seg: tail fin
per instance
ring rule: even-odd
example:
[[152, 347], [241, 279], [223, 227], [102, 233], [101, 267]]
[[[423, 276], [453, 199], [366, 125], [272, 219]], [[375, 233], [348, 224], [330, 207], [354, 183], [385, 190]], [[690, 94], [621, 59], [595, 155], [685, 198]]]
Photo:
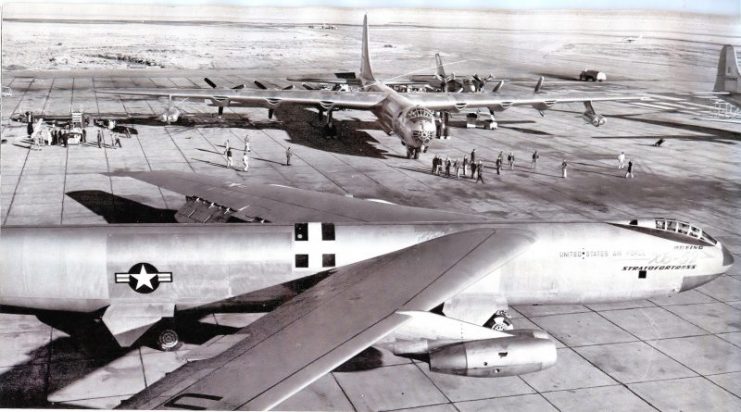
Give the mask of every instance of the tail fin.
[[360, 78], [363, 83], [373, 82], [375, 79], [373, 75], [370, 62], [368, 40], [368, 30], [367, 13], [364, 17], [363, 26], [362, 46], [361, 53], [361, 59]]
[[437, 69], [436, 74], [442, 78], [445, 78], [445, 72], [443, 63], [441, 57], [439, 53], [435, 53], [435, 57]]
[[720, 92], [741, 93], [741, 77], [737, 59], [736, 51], [732, 45], [724, 45], [721, 51], [719, 59], [717, 75], [713, 92]]

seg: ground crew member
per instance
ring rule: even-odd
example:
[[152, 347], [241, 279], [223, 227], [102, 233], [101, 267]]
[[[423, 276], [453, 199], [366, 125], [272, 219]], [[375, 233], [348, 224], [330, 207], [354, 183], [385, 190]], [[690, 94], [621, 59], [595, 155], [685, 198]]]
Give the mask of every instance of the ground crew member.
[[249, 157], [247, 153], [248, 152], [244, 152], [243, 157], [244, 169], [243, 169], [246, 173], [248, 170], [248, 161]]
[[453, 164], [455, 171], [456, 178], [459, 179], [460, 177], [460, 162], [456, 159]]
[[632, 173], [633, 168], [633, 164], [632, 160], [629, 160], [628, 162], [627, 171], [625, 175], [625, 178], [634, 178], [633, 171]]
[[467, 174], [467, 168], [469, 163], [468, 158], [465, 154], [462, 163], [462, 171], [464, 178]]
[[98, 148], [102, 148], [102, 130], [100, 129], [98, 129], [97, 138], [97, 142]]
[[514, 152], [510, 152], [508, 156], [508, 160], [510, 168], [510, 170], [513, 170], [514, 165], [515, 161], [515, 155], [512, 153]]
[[122, 144], [120, 139], [120, 135], [117, 133], [115, 135], [114, 133], [115, 142], [113, 146], [115, 147], [116, 145], [120, 148], [122, 148]]
[[226, 139], [225, 144], [225, 154], [229, 152], [230, 150], [230, 143], [229, 139]]
[[479, 181], [483, 184], [485, 183], [483, 179], [482, 172], [483, 166], [481, 161], [479, 161], [477, 165], [477, 169], [478, 175], [476, 181], [477, 184]]
[[471, 178], [473, 179], [475, 176], [477, 169], [477, 164], [473, 162], [471, 162]]
[[562, 178], [566, 179], [567, 177], [567, 170], [568, 164], [565, 159], [564, 159], [561, 166], [562, 168]]
[[533, 169], [537, 169], [537, 160], [539, 159], [539, 155], [537, 150], [535, 150], [532, 155], [532, 159], [531, 168]]
[[248, 135], [245, 136], [244, 145], [244, 151], [247, 152], [251, 152], [250, 141], [250, 136]]
[[476, 149], [474, 148], [471, 153], [471, 157], [470, 161], [472, 165], [474, 164], [476, 160], [475, 161]]
[[227, 163], [227, 168], [232, 168], [233, 164], [232, 156], [232, 152], [230, 148], [228, 148], [226, 153]]
[[625, 155], [622, 151], [618, 157], [619, 166], [618, 164], [618, 168], [620, 169], [623, 169], [625, 165]]
[[452, 164], [450, 159], [448, 158], [450, 157], [446, 157], [445, 164], [445, 172], [447, 177], [450, 177], [451, 175], [450, 170], [451, 172], [451, 166]]
[[290, 162], [292, 155], [292, 151], [290, 145], [286, 150], [286, 165], [289, 166], [290, 166]]
[[497, 175], [501, 175], [502, 161], [502, 159], [501, 158], [497, 158], [496, 163], [496, 169]]

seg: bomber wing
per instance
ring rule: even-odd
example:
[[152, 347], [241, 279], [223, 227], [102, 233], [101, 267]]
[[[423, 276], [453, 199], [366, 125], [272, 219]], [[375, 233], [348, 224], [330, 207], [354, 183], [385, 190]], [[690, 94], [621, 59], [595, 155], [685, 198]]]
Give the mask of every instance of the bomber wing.
[[120, 408], [131, 409], [179, 408], [190, 409], [242, 409], [251, 410], [270, 409], [374, 343], [408, 320], [405, 311], [428, 311], [494, 271], [529, 248], [533, 240], [527, 232], [492, 229], [476, 229], [444, 236], [398, 251], [337, 269], [335, 273], [279, 308], [259, 319], [240, 332], [243, 338], [215, 357], [187, 364], [122, 404]]
[[559, 103], [591, 102], [602, 101], [616, 101], [649, 100], [647, 96], [613, 96], [597, 94], [566, 94], [561, 96], [545, 94], [535, 94], [525, 97], [521, 96], [504, 96], [497, 94], [438, 93], [429, 93], [425, 94], [415, 93], [404, 93], [405, 97], [422, 107], [442, 111], [460, 111], [473, 108], [491, 108], [495, 110], [505, 109], [512, 106], [520, 106], [524, 105], [539, 106], [543, 109]]
[[196, 197], [234, 211], [234, 215], [245, 220], [262, 220], [270, 222], [288, 222], [288, 223], [317, 221], [330, 222], [375, 222], [480, 221], [481, 217], [458, 213], [385, 203], [305, 190], [279, 185], [253, 184], [226, 178], [218, 178], [190, 173], [171, 171], [154, 171], [152, 172], [115, 172], [111, 175], [131, 177], [191, 197]]
[[378, 105], [387, 95], [381, 92], [340, 92], [317, 90], [264, 90], [246, 89], [232, 90], [192, 89], [137, 88], [135, 89], [98, 89], [96, 93], [121, 95], [142, 96], [157, 98], [173, 98], [195, 100], [203, 100], [214, 105], [225, 106], [237, 106], [274, 108], [282, 104], [287, 104], [307, 106], [317, 106], [327, 109], [334, 108], [366, 110]]

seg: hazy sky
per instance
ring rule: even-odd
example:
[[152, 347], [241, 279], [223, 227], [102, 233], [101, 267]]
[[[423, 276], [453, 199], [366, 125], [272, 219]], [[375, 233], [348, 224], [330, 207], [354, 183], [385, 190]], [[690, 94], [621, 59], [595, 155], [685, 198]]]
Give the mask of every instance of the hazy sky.
[[[184, 5], [191, 4], [220, 4], [250, 6], [333, 6], [359, 8], [390, 7], [449, 8], [462, 8], [466, 9], [491, 8], [513, 9], [517, 10], [528, 9], [637, 9], [664, 10], [720, 14], [741, 17], [741, 0], [441, 0], [437, 1], [421, 0], [222, 0], [218, 1], [188, 0], [66, 0], [66, 2], [87, 3], [105, 3], [114, 4], [135, 3]], [[51, 2], [48, 0], [27, 0], [23, 3], [34, 2]], [[3, 3], [18, 2], [11, 0], [0, 0]]]

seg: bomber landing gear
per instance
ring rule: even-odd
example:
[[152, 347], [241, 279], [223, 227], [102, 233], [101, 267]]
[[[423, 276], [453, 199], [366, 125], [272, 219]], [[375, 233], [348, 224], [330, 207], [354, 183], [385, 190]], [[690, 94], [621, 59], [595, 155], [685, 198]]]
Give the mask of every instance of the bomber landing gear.
[[167, 352], [168, 351], [174, 351], [178, 349], [183, 345], [173, 324], [169, 323], [165, 323], [159, 328], [154, 335], [154, 343], [157, 349]]
[[513, 323], [508, 311], [506, 310], [499, 310], [483, 325], [496, 331], [505, 331], [514, 329]]
[[419, 159], [421, 148], [414, 148], [407, 146], [407, 159]]
[[329, 123], [324, 126], [324, 134], [325, 138], [329, 139], [338, 137], [337, 136], [337, 127], [333, 123]]
[[[337, 128], [333, 121], [333, 110], [327, 110], [326, 116], [326, 120], [324, 126], [324, 134], [325, 138], [329, 139], [333, 138], [337, 138]], [[318, 114], [320, 122], [324, 120], [324, 110], [320, 108]]]

